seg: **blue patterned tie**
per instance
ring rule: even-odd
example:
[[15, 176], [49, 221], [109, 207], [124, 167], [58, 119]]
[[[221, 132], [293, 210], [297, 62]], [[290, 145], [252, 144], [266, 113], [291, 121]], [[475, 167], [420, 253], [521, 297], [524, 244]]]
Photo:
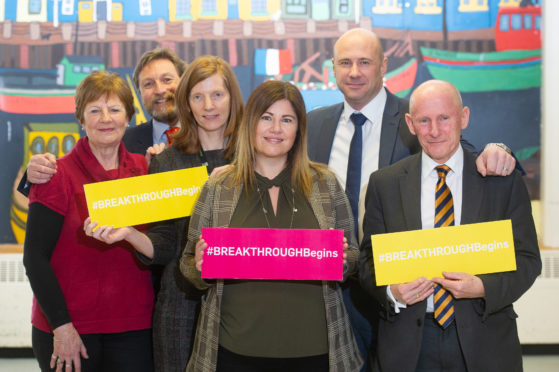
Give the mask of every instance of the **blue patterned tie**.
[[355, 233], [358, 237], [358, 210], [361, 181], [362, 155], [362, 127], [367, 119], [362, 113], [354, 112], [350, 117], [350, 118], [354, 125], [355, 129], [350, 145], [345, 191], [350, 203], [352, 209], [354, 220]]
[[[436, 185], [435, 204], [436, 209], [435, 214], [434, 227], [454, 226], [454, 215], [453, 200], [451, 192], [446, 183], [446, 177], [451, 168], [445, 165], [435, 167], [439, 177]], [[434, 284], [434, 316], [438, 323], [444, 328], [451, 324], [454, 319], [454, 302], [451, 294], [438, 284]]]

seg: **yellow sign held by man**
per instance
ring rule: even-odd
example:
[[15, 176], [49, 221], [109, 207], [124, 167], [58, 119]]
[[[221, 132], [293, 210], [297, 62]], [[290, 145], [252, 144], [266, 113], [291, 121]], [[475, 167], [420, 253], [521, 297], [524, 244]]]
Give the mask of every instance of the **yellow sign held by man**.
[[376, 285], [384, 285], [410, 282], [420, 277], [442, 277], [442, 272], [465, 272], [472, 275], [516, 270], [515, 254], [511, 220], [498, 221], [403, 232], [371, 235], [376, 281]]

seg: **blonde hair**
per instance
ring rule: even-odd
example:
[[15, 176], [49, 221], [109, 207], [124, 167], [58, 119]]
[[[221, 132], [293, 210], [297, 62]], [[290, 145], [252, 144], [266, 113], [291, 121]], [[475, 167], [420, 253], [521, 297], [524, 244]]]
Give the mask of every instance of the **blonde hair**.
[[179, 121], [181, 125], [180, 129], [174, 136], [173, 146], [176, 146], [181, 152], [190, 154], [198, 152], [201, 146], [198, 135], [198, 125], [190, 108], [189, 101], [190, 93], [196, 84], [216, 74], [222, 78], [225, 86], [230, 96], [230, 112], [224, 135], [229, 140], [225, 149], [225, 158], [232, 157], [237, 128], [242, 118], [243, 112], [243, 102], [241, 92], [236, 78], [229, 64], [221, 58], [214, 56], [205, 55], [198, 58], [189, 64], [181, 78], [177, 87], [175, 100], [177, 108]]
[[279, 81], [267, 81], [258, 86], [249, 97], [245, 109], [245, 115], [239, 127], [232, 166], [226, 173], [231, 175], [232, 185], [239, 185], [243, 184], [247, 192], [254, 189], [255, 181], [254, 167], [255, 155], [255, 135], [256, 127], [261, 117], [268, 108], [276, 102], [285, 99], [290, 102], [297, 117], [298, 123], [295, 141], [288, 153], [288, 166], [292, 167], [291, 180], [293, 187], [302, 192], [306, 197], [310, 196], [312, 185], [312, 169], [322, 175], [326, 167], [320, 164], [311, 162], [307, 154], [307, 137], [306, 113], [304, 101], [298, 89], [291, 83]]

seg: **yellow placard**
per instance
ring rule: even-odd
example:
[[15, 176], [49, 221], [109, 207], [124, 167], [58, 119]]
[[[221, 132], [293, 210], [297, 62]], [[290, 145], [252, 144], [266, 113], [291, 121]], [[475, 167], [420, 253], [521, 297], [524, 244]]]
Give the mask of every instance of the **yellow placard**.
[[192, 168], [147, 175], [89, 184], [84, 185], [89, 215], [92, 221], [97, 222], [101, 225], [107, 225], [117, 227], [130, 226], [180, 217], [189, 216], [198, 197], [201, 187], [208, 179], [206, 166]]
[[421, 277], [442, 277], [442, 272], [466, 272], [472, 275], [516, 270], [515, 254], [511, 220], [498, 221], [394, 233], [371, 235], [376, 281], [377, 285], [385, 285], [409, 282]]

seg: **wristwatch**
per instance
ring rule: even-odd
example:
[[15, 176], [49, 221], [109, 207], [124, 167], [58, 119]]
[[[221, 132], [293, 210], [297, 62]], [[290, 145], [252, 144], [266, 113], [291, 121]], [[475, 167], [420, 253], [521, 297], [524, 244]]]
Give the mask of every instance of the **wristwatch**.
[[508, 147], [503, 143], [490, 143], [487, 145], [494, 145], [501, 148], [505, 151], [510, 155], [512, 154], [512, 152], [510, 148]]

